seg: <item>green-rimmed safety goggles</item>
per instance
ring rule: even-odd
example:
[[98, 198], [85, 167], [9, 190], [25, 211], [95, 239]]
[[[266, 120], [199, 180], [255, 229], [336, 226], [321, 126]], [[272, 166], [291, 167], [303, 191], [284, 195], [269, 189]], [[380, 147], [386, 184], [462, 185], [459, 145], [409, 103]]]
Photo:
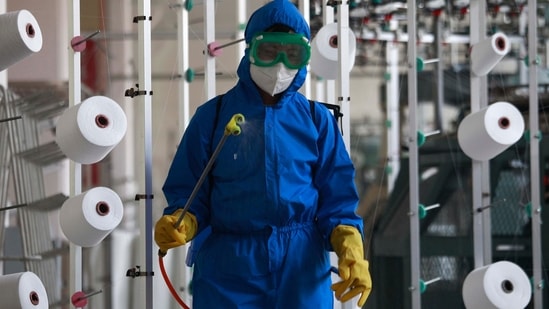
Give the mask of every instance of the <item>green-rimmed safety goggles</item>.
[[272, 32], [263, 32], [254, 36], [250, 44], [250, 62], [258, 66], [265, 67], [272, 66], [278, 62], [282, 62], [290, 69], [299, 69], [306, 65], [310, 59], [311, 51], [309, 41], [303, 35], [294, 33]]

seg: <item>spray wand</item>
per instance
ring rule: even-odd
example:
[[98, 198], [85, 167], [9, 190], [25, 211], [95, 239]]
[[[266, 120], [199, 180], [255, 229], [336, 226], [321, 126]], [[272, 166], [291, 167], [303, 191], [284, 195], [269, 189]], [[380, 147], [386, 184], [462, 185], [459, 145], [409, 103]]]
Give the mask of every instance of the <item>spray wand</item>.
[[197, 193], [210, 171], [222, 147], [227, 139], [231, 135], [237, 136], [242, 132], [239, 124], [243, 123], [245, 119], [242, 114], [235, 114], [227, 124], [225, 127], [224, 133], [221, 139], [216, 147], [200, 177], [193, 190], [184, 207], [180, 216], [174, 225], [174, 228], [177, 229], [181, 223], [190, 205], [196, 196]]
[[[174, 224], [174, 228], [177, 229], [181, 223], [192, 202], [209, 173], [227, 138], [232, 135], [235, 136], [239, 135], [241, 132], [240, 124], [244, 123], [245, 119], [243, 115], [239, 113], [233, 115], [229, 122], [226, 124], [223, 136], [217, 145], [201, 175], [182, 210], [182, 212], [179, 218]], [[163, 258], [167, 253], [160, 250], [158, 251], [159, 259], [159, 263], [162, 274], [170, 291], [179, 304], [184, 308], [189, 309], [189, 308], [181, 299], [173, 287], [166, 273], [163, 262]]]

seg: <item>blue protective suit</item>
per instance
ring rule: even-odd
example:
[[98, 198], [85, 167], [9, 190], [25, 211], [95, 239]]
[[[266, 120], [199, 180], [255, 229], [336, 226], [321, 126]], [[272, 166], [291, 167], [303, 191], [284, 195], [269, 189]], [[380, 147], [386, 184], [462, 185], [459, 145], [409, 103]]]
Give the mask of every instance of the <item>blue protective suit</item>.
[[[303, 67], [275, 106], [263, 106], [259, 91], [250, 77], [250, 62], [247, 49], [238, 68], [239, 81], [224, 95], [218, 123], [214, 124], [217, 99], [212, 99], [199, 107], [191, 120], [178, 148], [163, 188], [168, 204], [163, 213], [169, 214], [184, 206], [215, 148], [223, 135], [224, 127], [234, 114], [241, 113], [246, 119], [239, 136], [230, 136], [222, 148], [209, 177], [204, 183], [188, 210], [197, 217], [199, 231], [212, 229], [196, 256], [193, 277], [193, 309], [234, 308], [333, 308], [328, 251], [332, 249], [329, 240], [332, 229], [339, 224], [354, 226], [362, 233], [362, 219], [355, 214], [358, 198], [354, 182], [354, 168], [339, 131], [337, 121], [323, 105], [316, 104], [314, 122], [308, 100], [298, 90], [306, 79], [307, 69]], [[276, 23], [281, 23], [310, 38], [310, 30], [300, 13], [289, 0], [275, 0], [256, 11], [250, 18], [245, 34], [246, 43], [250, 41], [254, 34]]]

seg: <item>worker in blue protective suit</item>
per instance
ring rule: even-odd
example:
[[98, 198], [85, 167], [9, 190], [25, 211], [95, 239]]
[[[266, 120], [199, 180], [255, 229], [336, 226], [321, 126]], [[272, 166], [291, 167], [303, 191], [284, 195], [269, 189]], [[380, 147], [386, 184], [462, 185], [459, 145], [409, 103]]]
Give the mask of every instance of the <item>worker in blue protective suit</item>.
[[[222, 96], [210, 100], [198, 108], [190, 122], [179, 145], [163, 187], [168, 204], [155, 226], [155, 240], [163, 255], [171, 248], [185, 244], [206, 229], [211, 229], [195, 258], [193, 277], [193, 308], [333, 308], [332, 289], [339, 300], [346, 301], [359, 294], [358, 306], [363, 306], [370, 292], [371, 284], [368, 262], [364, 259], [362, 219], [355, 213], [358, 197], [354, 183], [354, 168], [339, 131], [338, 124], [327, 108], [318, 103], [313, 110], [308, 100], [298, 90], [305, 81], [310, 53], [310, 29], [295, 5], [287, 0], [274, 0], [253, 12], [245, 31], [246, 50], [238, 68], [239, 79], [236, 85]], [[174, 224], [182, 214], [182, 210], [224, 133], [224, 125], [237, 113], [243, 114], [246, 122], [241, 125], [242, 134], [227, 138], [207, 179], [200, 188], [178, 227], [174, 229]], [[337, 253], [340, 282], [332, 284], [329, 256], [331, 250]]]

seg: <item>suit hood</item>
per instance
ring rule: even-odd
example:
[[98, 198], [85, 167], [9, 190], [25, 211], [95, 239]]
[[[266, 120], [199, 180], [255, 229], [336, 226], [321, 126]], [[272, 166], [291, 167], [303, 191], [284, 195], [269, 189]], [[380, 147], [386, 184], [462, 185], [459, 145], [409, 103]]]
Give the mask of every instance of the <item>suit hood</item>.
[[[293, 29], [295, 33], [301, 34], [310, 40], [310, 29], [303, 16], [294, 4], [288, 0], [274, 0], [261, 7], [252, 14], [245, 29], [245, 41], [248, 46], [254, 36], [258, 33], [263, 31], [276, 24], [283, 24]], [[241, 83], [245, 83], [249, 87], [255, 88], [255, 84], [251, 78], [250, 71], [249, 46], [245, 50], [245, 54], [241, 60], [237, 72]], [[307, 73], [307, 65], [299, 70], [292, 83], [284, 93], [284, 96], [291, 94], [299, 90], [305, 81]]]

